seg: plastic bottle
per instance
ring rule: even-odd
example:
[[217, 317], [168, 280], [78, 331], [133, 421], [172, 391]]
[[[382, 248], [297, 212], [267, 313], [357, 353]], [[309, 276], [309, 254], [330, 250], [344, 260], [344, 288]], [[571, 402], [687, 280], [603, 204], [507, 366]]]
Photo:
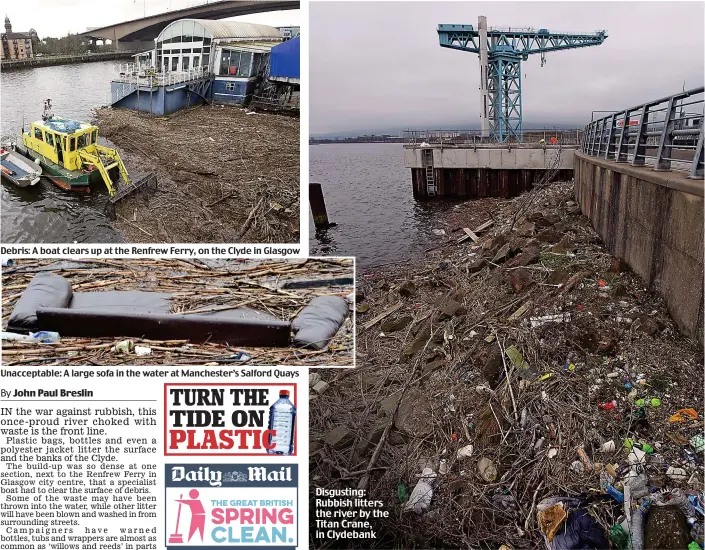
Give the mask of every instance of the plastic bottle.
[[678, 488], [671, 489], [671, 498], [668, 504], [673, 504], [679, 507], [684, 514], [686, 518], [697, 518], [698, 513], [694, 506], [682, 490]]
[[2, 340], [12, 340], [43, 343], [55, 343], [60, 341], [60, 336], [58, 332], [40, 331], [35, 333], [31, 333], [27, 335], [10, 332], [2, 332]]
[[289, 399], [289, 390], [281, 390], [277, 401], [269, 408], [269, 419], [268, 430], [275, 430], [276, 435], [270, 435], [269, 440], [270, 445], [274, 444], [273, 448], [267, 449], [267, 454], [290, 455], [293, 453], [294, 445], [294, 437], [296, 410], [293, 404]]
[[650, 501], [647, 501], [639, 506], [637, 510], [632, 515], [632, 519], [630, 527], [630, 535], [633, 550], [643, 550], [644, 546], [644, 539], [643, 541], [644, 533], [644, 516], [650, 505]]
[[427, 467], [422, 470], [422, 476], [414, 488], [408, 501], [405, 506], [405, 510], [412, 510], [416, 513], [421, 514], [427, 510], [430, 506], [433, 494], [433, 489], [432, 485], [437, 475], [432, 468]]

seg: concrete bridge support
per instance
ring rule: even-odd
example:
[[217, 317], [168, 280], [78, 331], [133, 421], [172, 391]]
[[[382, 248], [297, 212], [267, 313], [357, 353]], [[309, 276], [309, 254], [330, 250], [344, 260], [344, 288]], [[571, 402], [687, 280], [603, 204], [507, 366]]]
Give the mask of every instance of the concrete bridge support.
[[625, 260], [646, 283], [662, 295], [673, 319], [682, 331], [703, 346], [703, 305], [704, 293], [703, 248], [704, 184], [702, 180], [689, 180], [686, 174], [672, 172], [655, 172], [649, 167], [634, 167], [628, 164], [610, 161], [576, 152], [574, 161], [575, 193], [582, 211], [613, 254]]

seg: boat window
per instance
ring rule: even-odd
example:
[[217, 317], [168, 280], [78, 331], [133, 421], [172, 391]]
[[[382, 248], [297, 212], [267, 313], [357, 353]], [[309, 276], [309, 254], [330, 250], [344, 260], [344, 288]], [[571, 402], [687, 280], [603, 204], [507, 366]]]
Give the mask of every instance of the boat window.
[[77, 139], [78, 139], [77, 146], [79, 149], [83, 148], [87, 146], [89, 141], [89, 134], [88, 133], [79, 135]]
[[68, 138], [69, 142], [69, 150], [71, 151], [75, 151], [75, 146], [76, 142], [75, 138], [70, 138], [72, 137]]
[[249, 52], [241, 52], [241, 57], [240, 66], [238, 67], [237, 76], [242, 77], [249, 77], [250, 75], [251, 62], [252, 54]]
[[54, 138], [52, 133], [48, 132], [46, 132], [46, 143], [52, 147], [54, 146]]
[[93, 143], [93, 144], [97, 143], [97, 130], [94, 130], [91, 135], [91, 143]]
[[37, 139], [41, 141], [43, 141], [43, 133], [41, 129], [42, 128], [34, 127], [34, 135], [35, 139]]

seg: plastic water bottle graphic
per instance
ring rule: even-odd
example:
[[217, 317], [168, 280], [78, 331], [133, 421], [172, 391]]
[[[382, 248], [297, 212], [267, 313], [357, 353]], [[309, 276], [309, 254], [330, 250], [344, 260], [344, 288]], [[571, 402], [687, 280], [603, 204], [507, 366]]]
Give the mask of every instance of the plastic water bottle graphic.
[[267, 450], [267, 454], [292, 455], [294, 447], [294, 431], [295, 425], [296, 409], [293, 404], [289, 399], [289, 390], [280, 390], [279, 398], [270, 408], [268, 430], [275, 430], [276, 435], [270, 436], [269, 441], [270, 445], [274, 444], [273, 448]]

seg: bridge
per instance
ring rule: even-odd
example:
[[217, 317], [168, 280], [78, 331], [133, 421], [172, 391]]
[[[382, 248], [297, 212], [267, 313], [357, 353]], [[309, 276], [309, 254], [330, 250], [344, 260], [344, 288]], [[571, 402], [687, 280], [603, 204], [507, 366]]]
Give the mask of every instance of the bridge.
[[196, 6], [141, 18], [99, 28], [92, 29], [80, 34], [87, 38], [112, 41], [113, 43], [123, 41], [133, 42], [138, 41], [152, 41], [169, 24], [180, 19], [188, 18], [205, 19], [213, 20], [265, 12], [299, 9], [301, 3], [297, 0], [221, 0]]

